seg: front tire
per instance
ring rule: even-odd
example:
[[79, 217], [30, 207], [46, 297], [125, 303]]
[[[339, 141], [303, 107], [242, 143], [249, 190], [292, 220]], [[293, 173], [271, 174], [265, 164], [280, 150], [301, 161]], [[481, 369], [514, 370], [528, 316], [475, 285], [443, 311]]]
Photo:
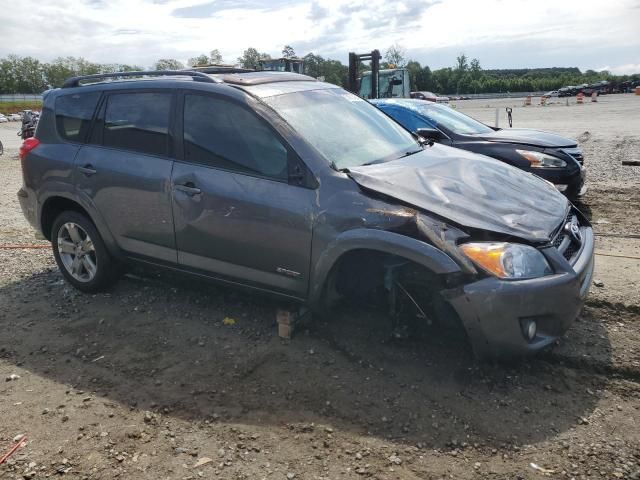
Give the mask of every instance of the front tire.
[[108, 252], [98, 231], [89, 218], [77, 211], [64, 211], [57, 217], [52, 226], [51, 239], [55, 260], [66, 281], [79, 290], [88, 293], [98, 292], [106, 289], [114, 284], [119, 277], [120, 269], [116, 261]]

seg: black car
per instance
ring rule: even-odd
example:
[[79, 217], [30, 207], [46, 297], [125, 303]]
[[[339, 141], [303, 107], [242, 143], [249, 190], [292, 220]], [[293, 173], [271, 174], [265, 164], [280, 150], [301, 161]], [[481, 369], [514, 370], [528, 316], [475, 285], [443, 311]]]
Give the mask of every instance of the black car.
[[583, 154], [576, 141], [552, 133], [530, 129], [503, 129], [490, 127], [449, 107], [412, 99], [385, 99], [371, 101], [379, 108], [409, 130], [428, 140], [489, 156], [539, 176], [554, 184], [557, 189], [570, 199], [574, 200], [586, 192], [585, 180], [586, 172], [583, 163]]

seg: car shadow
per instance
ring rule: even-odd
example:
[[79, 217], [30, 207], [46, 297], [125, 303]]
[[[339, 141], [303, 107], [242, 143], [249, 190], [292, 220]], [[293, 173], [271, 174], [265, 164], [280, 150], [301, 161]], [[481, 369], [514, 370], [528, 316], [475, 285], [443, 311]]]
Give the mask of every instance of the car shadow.
[[[328, 321], [316, 321], [299, 328], [291, 342], [276, 337], [275, 309], [280, 305], [273, 300], [169, 274], [148, 273], [125, 276], [109, 294], [85, 295], [66, 285], [58, 271], [52, 269], [0, 288], [1, 358], [39, 375], [141, 410], [159, 411], [183, 419], [252, 424], [319, 424], [430, 448], [453, 448], [461, 442], [490, 446], [538, 442], [573, 427], [578, 419], [589, 416], [599, 401], [596, 393], [606, 380], [589, 368], [575, 367], [558, 355], [498, 364], [478, 364], [464, 343], [439, 334], [437, 330], [425, 329], [417, 340], [390, 341], [390, 327], [384, 315], [364, 309], [344, 308]], [[610, 351], [606, 332], [595, 326], [588, 348]], [[572, 329], [572, 339], [581, 333]]]

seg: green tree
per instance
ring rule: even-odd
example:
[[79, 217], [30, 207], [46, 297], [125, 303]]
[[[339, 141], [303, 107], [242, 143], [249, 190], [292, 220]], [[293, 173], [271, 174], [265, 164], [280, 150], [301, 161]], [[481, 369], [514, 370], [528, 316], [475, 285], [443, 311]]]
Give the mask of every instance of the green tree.
[[406, 65], [409, 74], [410, 84], [410, 90], [415, 91], [420, 89], [419, 86], [422, 82], [423, 69], [418, 61], [409, 60]]
[[0, 62], [0, 92], [5, 93], [40, 93], [48, 88], [44, 73], [44, 65], [38, 60], [32, 57], [20, 57], [16, 55], [9, 55]]
[[212, 64], [222, 64], [223, 62], [223, 58], [219, 50], [217, 49], [212, 49], [210, 53], [209, 58], [209, 62]]
[[256, 48], [249, 47], [244, 51], [242, 56], [237, 59], [238, 64], [243, 68], [256, 69], [259, 65], [259, 60], [266, 60], [271, 58], [269, 54], [265, 53], [260, 53]]
[[152, 68], [156, 70], [180, 70], [184, 69], [184, 65], [179, 61], [175, 59], [168, 59], [164, 58], [166, 59], [161, 59], [157, 60]]
[[188, 61], [188, 65], [193, 67], [194, 66], [206, 65], [210, 63], [210, 61], [209, 56], [205, 54], [202, 54], [195, 57], [190, 58]]
[[348, 79], [348, 67], [344, 65], [338, 60], [327, 59], [323, 62], [321, 71], [321, 75], [325, 77], [325, 81], [339, 86], [346, 87]]
[[455, 70], [458, 72], [466, 72], [469, 68], [468, 64], [468, 60], [467, 56], [463, 53], [461, 53], [457, 56], [456, 61], [456, 65]]
[[282, 51], [282, 56], [285, 58], [294, 58], [296, 55], [294, 49], [289, 45], [285, 45]]
[[322, 68], [325, 61], [323, 57], [310, 52], [303, 57], [304, 61], [304, 72], [305, 74], [315, 78], [322, 76]]
[[398, 67], [404, 67], [406, 63], [405, 57], [406, 55], [406, 50], [400, 45], [396, 43], [390, 46], [385, 53], [384, 57], [388, 64], [392, 64]]
[[470, 70], [472, 78], [476, 80], [480, 79], [482, 75], [482, 68], [481, 68], [479, 60], [477, 58], [473, 58], [470, 62], [469, 70]]

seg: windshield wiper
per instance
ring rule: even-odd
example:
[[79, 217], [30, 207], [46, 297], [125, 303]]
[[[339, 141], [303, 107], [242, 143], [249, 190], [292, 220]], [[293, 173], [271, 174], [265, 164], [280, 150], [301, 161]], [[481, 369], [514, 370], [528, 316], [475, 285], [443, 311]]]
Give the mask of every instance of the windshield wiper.
[[362, 164], [361, 166], [368, 166], [376, 164], [384, 163], [395, 160], [403, 158], [423, 151], [423, 147], [419, 149], [414, 151], [410, 151], [406, 152], [402, 155], [396, 158], [392, 159], [385, 158], [376, 160]]
[[348, 168], [340, 168], [336, 165], [335, 161], [331, 161], [330, 166], [333, 169], [339, 172], [346, 173], [350, 172]]
[[383, 159], [379, 159], [372, 161], [363, 164], [360, 166], [368, 166], [376, 164], [384, 163], [388, 161], [389, 160]]
[[423, 151], [422, 147], [421, 149], [413, 151], [406, 152], [405, 154], [399, 157], [399, 158], [403, 158], [414, 154], [419, 153]]

